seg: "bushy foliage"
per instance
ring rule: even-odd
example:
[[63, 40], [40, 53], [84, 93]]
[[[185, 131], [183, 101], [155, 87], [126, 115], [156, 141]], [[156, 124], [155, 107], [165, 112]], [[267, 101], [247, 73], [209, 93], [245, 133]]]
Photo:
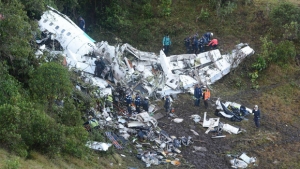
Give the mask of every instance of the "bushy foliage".
[[288, 2], [285, 2], [281, 3], [272, 10], [270, 16], [271, 20], [273, 23], [275, 30], [279, 30], [282, 34], [284, 39], [294, 40], [298, 39], [300, 30], [300, 8], [293, 4]]
[[257, 80], [259, 76], [259, 72], [263, 71], [264, 70], [271, 64], [276, 64], [282, 66], [292, 62], [294, 59], [296, 55], [296, 49], [294, 43], [290, 41], [284, 40], [286, 41], [282, 41], [277, 44], [275, 44], [270, 40], [266, 37], [264, 37], [260, 39], [262, 43], [261, 52], [258, 56], [254, 63], [253, 62], [251, 68], [252, 66], [253, 71], [249, 73], [249, 77], [250, 77], [254, 88], [258, 88]]
[[161, 15], [166, 17], [170, 15], [171, 15], [171, 8], [172, 0], [160, 0], [160, 6], [159, 4]]
[[274, 52], [275, 54], [270, 56], [270, 60], [273, 60], [271, 61], [280, 65], [284, 65], [293, 62], [296, 55], [296, 49], [294, 43], [290, 41], [284, 40], [286, 41], [281, 41], [280, 43], [276, 45], [275, 52]]
[[272, 21], [275, 25], [275, 26], [280, 27], [286, 24], [290, 24], [291, 22], [296, 21], [299, 23], [300, 23], [300, 11], [299, 7], [298, 7], [291, 3], [285, 2], [283, 2], [274, 8], [271, 12], [271, 13], [270, 17]]
[[20, 87], [18, 81], [13, 77], [9, 75], [7, 70], [8, 68], [6, 64], [4, 63], [0, 63], [0, 105], [5, 104], [5, 103], [14, 104], [20, 100], [21, 96], [19, 93]]
[[[0, 132], [0, 144], [19, 155], [19, 156], [26, 157], [29, 151], [34, 150], [53, 156], [63, 153], [71, 154], [77, 157], [81, 157], [87, 152], [85, 144], [89, 135], [84, 129], [82, 125], [81, 114], [76, 108], [73, 99], [71, 99], [70, 95], [72, 87], [69, 78], [67, 70], [57, 63], [45, 63], [34, 72], [35, 77], [30, 81], [30, 86], [35, 96], [41, 100], [50, 98], [65, 97], [63, 106], [52, 105], [56, 109], [52, 109], [53, 117], [44, 112], [44, 107], [30, 99], [30, 98], [17, 80], [8, 73], [8, 66], [4, 63], [0, 63], [0, 121], [1, 125]], [[48, 86], [42, 82], [45, 82], [50, 83]], [[39, 92], [33, 90], [37, 88]]]
[[54, 102], [55, 99], [62, 100], [63, 98], [71, 95], [72, 88], [72, 84], [69, 78], [69, 74], [67, 69], [61, 65], [57, 63], [53, 62], [49, 62], [43, 64], [37, 69], [33, 72], [31, 76], [32, 76], [31, 80], [29, 82], [33, 98], [37, 100], [44, 101], [48, 101], [48, 103]]

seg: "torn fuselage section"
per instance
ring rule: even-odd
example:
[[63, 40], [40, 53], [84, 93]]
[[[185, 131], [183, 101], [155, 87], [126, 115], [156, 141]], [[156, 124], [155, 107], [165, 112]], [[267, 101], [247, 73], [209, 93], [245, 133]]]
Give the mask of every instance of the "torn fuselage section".
[[[102, 57], [105, 63], [105, 67], [98, 77], [114, 83], [120, 83], [131, 91], [138, 90], [148, 96], [154, 96], [159, 97], [186, 92], [196, 84], [209, 85], [214, 83], [230, 72], [231, 69], [236, 67], [244, 58], [254, 53], [253, 49], [246, 44], [238, 44], [234, 50], [229, 54], [222, 55], [218, 49], [198, 54], [188, 54], [174, 55], [167, 57], [162, 50], [158, 55], [157, 53], [141, 51], [128, 44], [113, 46], [104, 41], [96, 43], [71, 20], [65, 15], [50, 7], [48, 11], [44, 12], [39, 23], [40, 30], [45, 33], [48, 33], [46, 37], [36, 42], [41, 45], [45, 42], [50, 40], [50, 44], [54, 40], [59, 43], [60, 48], [66, 60], [68, 66], [79, 70], [88, 74], [94, 75], [96, 67], [95, 62], [97, 56]], [[42, 50], [36, 53], [41, 54]], [[59, 50], [54, 47], [54, 51]], [[50, 46], [49, 50], [53, 50]]]

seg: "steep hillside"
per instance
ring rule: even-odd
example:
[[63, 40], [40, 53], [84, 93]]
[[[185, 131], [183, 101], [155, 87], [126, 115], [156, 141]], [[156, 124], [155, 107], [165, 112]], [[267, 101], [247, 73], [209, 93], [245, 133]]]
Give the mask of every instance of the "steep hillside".
[[[249, 168], [300, 168], [299, 158], [300, 140], [300, 118], [299, 114], [300, 106], [300, 58], [299, 27], [299, 13], [288, 9], [299, 9], [300, 4], [299, 0], [288, 0], [294, 4], [296, 8], [282, 7], [284, 12], [277, 15], [271, 12], [278, 7], [278, 0], [227, 0], [223, 1], [215, 0], [154, 0], [150, 1], [142, 0], [138, 2], [132, 0], [92, 1], [79, 1], [77, 5], [69, 5], [67, 1], [52, 1], [51, 3], [63, 3], [58, 8], [68, 14], [75, 20], [78, 15], [78, 10], [85, 17], [88, 29], [87, 33], [97, 41], [107, 40], [110, 44], [123, 43], [129, 43], [140, 50], [158, 53], [162, 47], [162, 37], [169, 32], [172, 42], [170, 55], [185, 53], [183, 38], [198, 33], [200, 37], [204, 32], [214, 32], [214, 38], [219, 39], [219, 48], [222, 54], [231, 51], [237, 43], [248, 43], [256, 51], [255, 55], [248, 58], [235, 70], [212, 86], [212, 99], [209, 109], [199, 108], [188, 106], [194, 102], [189, 94], [180, 94], [174, 104], [177, 115], [185, 119], [181, 124], [171, 123], [167, 116], [158, 121], [162, 128], [171, 134], [178, 135], [191, 134], [190, 129], [196, 130], [200, 135], [195, 138], [200, 141], [194, 145], [206, 147], [208, 151], [204, 153], [194, 153], [192, 146], [182, 148], [182, 165], [176, 168], [230, 168], [226, 154], [235, 154], [245, 152], [249, 155], [257, 157], [258, 161], [257, 165]], [[34, 85], [32, 74], [39, 75], [39, 60], [33, 59], [33, 55], [29, 54], [32, 49], [28, 42], [32, 42], [31, 28], [30, 21], [39, 14], [34, 10], [39, 9], [40, 3], [26, 3], [27, 12], [19, 11], [22, 5], [18, 4], [9, 9], [4, 4], [0, 2], [1, 9], [5, 12], [13, 11], [23, 17], [14, 17], [12, 22], [1, 22], [0, 37], [0, 58], [2, 62], [0, 66], [1, 88], [5, 93], [0, 96], [1, 112], [8, 112], [2, 120], [3, 124], [21, 122], [18, 126], [11, 126], [6, 130], [0, 130], [11, 137], [3, 138], [1, 135], [0, 168], [58, 168], [118, 168], [125, 169], [129, 167], [144, 168], [145, 164], [140, 160], [136, 158], [135, 149], [131, 146], [121, 151], [116, 150], [106, 153], [87, 151], [84, 145], [85, 139], [103, 137], [98, 135], [88, 135], [83, 130], [81, 117], [90, 101], [77, 107], [71, 101], [68, 105], [68, 110], [52, 109], [51, 102], [38, 103], [45, 93], [34, 93], [40, 96], [29, 97]], [[230, 124], [243, 128], [247, 131], [239, 135], [228, 135], [224, 138], [215, 140], [204, 134], [205, 129], [198, 125], [194, 125], [190, 123], [188, 116], [198, 113], [202, 116], [206, 110], [209, 117], [214, 117], [214, 102], [216, 98], [240, 103], [250, 108], [257, 104], [262, 112], [261, 123], [261, 128], [257, 131], [251, 116], [248, 121], [234, 122], [222, 119]], [[151, 167], [154, 168], [173, 168], [170, 164]], [[20, 23], [20, 32], [16, 32], [13, 23]], [[36, 128], [44, 129], [41, 134], [47, 133], [40, 138]], [[162, 109], [157, 112], [163, 113], [163, 102], [156, 102]], [[23, 131], [18, 135], [9, 135], [13, 131]], [[11, 34], [6, 30], [2, 30], [6, 26], [11, 29]], [[51, 65], [58, 70], [63, 70], [58, 65]], [[49, 91], [47, 96], [54, 97], [53, 92]], [[34, 80], [43, 82], [43, 76]], [[32, 115], [37, 115], [36, 122], [32, 119]], [[74, 119], [68, 119], [71, 112]], [[31, 137], [41, 139], [35, 142]], [[6, 109], [8, 103], [14, 105]], [[30, 128], [31, 132], [26, 132], [25, 128]], [[15, 38], [16, 33], [23, 37]], [[72, 89], [66, 88], [66, 94]], [[35, 97], [33, 102], [27, 101]], [[285, 17], [280, 21], [280, 15]], [[22, 140], [20, 135], [26, 135]], [[11, 144], [18, 146], [10, 148]], [[53, 112], [60, 112], [59, 116]], [[23, 157], [16, 156], [23, 153]], [[118, 155], [123, 153], [126, 157]], [[59, 131], [60, 135], [53, 131]], [[18, 105], [24, 113], [19, 110]]]

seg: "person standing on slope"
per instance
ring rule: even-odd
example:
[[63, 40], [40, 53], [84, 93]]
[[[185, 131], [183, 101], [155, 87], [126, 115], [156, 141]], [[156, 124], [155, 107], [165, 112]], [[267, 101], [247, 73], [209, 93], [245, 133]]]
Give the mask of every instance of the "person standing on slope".
[[169, 48], [171, 44], [171, 42], [170, 38], [168, 34], [166, 34], [163, 39], [162, 44], [163, 42], [164, 52], [167, 57], [169, 53]]

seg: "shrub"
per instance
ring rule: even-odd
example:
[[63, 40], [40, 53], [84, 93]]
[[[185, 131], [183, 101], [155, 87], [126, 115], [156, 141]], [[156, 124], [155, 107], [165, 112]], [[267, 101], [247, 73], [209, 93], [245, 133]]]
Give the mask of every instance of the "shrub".
[[43, 63], [38, 69], [35, 70], [31, 76], [32, 77], [29, 82], [30, 87], [33, 98], [37, 100], [40, 100], [41, 102], [46, 101], [50, 104], [56, 99], [62, 100], [65, 96], [70, 96], [72, 90], [72, 86], [71, 82], [69, 78], [69, 74], [67, 69], [61, 65], [53, 62]]
[[209, 13], [206, 8], [205, 11], [202, 7], [199, 17], [196, 19], [202, 20], [200, 21], [204, 21], [208, 19], [209, 17]]
[[280, 31], [283, 35], [284, 38], [287, 39], [293, 40], [298, 38], [300, 29], [299, 22], [300, 24], [300, 8], [293, 4], [288, 2], [283, 2], [274, 8], [271, 12], [271, 13], [270, 17], [275, 29]]
[[152, 38], [151, 31], [148, 29], [142, 29], [139, 33], [138, 35], [142, 41], [147, 41]]
[[274, 24], [276, 27], [286, 25], [284, 24], [289, 24], [294, 21], [296, 21], [300, 22], [300, 9], [292, 3], [284, 2], [277, 6], [271, 11], [271, 15], [270, 16], [271, 20]]
[[10, 159], [5, 161], [5, 165], [4, 165], [3, 169], [18, 169], [20, 166], [19, 159], [17, 156], [16, 158]]
[[170, 16], [171, 12], [171, 8], [172, 0], [160, 0], [160, 6], [159, 4], [161, 14], [163, 15], [161, 16], [166, 16], [164, 17]]
[[20, 88], [19, 84], [15, 78], [9, 75], [5, 64], [1, 63], [0, 63], [0, 105], [7, 103], [9, 104], [12, 103], [12, 104], [17, 102], [20, 98], [21, 96], [19, 92]]
[[293, 62], [296, 55], [296, 50], [295, 46], [293, 42], [289, 41], [285, 40], [287, 41], [283, 41], [276, 45], [275, 52], [275, 54], [270, 56], [271, 60], [276, 63], [280, 65], [284, 65], [290, 63], [292, 60]]

